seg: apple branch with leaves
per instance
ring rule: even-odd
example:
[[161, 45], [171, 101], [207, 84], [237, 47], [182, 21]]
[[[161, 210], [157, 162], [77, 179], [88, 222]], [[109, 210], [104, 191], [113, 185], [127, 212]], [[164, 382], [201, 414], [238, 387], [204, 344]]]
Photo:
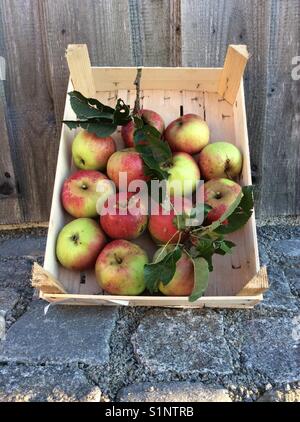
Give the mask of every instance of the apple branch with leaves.
[[[201, 297], [207, 289], [209, 278], [209, 272], [213, 271], [212, 258], [214, 254], [224, 255], [232, 253], [234, 243], [224, 238], [223, 236], [238, 230], [246, 224], [253, 212], [253, 199], [252, 186], [244, 186], [241, 193], [236, 200], [220, 218], [209, 225], [201, 225], [197, 227], [189, 227], [184, 225], [184, 218], [180, 222], [180, 230], [187, 234], [185, 242], [174, 245], [171, 251], [155, 262], [145, 265], [144, 272], [146, 286], [151, 293], [157, 292], [160, 280], [165, 286], [171, 281], [176, 271], [176, 264], [184, 252], [192, 259], [194, 267], [194, 287], [189, 299], [191, 303]], [[84, 97], [79, 91], [73, 91], [69, 93], [71, 106], [77, 117], [77, 120], [67, 120], [63, 121], [71, 130], [80, 127], [99, 137], [107, 137], [114, 133], [118, 126], [123, 126], [133, 120], [135, 127], [134, 140], [135, 148], [142, 157], [147, 174], [153, 179], [168, 180], [168, 169], [172, 163], [172, 153], [168, 143], [163, 140], [159, 131], [143, 121], [140, 111], [140, 84], [142, 71], [139, 67], [135, 81], [136, 89], [136, 98], [133, 111], [119, 97], [114, 108], [105, 105], [96, 99]], [[204, 204], [204, 218], [211, 208], [208, 204]]]

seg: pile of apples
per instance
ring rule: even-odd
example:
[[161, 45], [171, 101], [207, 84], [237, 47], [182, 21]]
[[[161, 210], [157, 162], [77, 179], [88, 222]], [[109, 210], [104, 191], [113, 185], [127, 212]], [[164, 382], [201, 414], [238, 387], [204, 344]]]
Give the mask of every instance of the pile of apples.
[[[104, 184], [106, 188], [97, 193], [98, 181], [113, 181], [119, 190], [119, 172], [126, 173], [128, 184], [135, 180], [149, 180], [142, 158], [134, 147], [134, 137], [135, 125], [132, 121], [122, 127], [121, 133], [126, 148], [118, 151], [112, 137], [101, 138], [82, 129], [75, 138], [72, 145], [72, 153], [73, 161], [78, 170], [65, 180], [61, 192], [61, 201], [64, 208], [75, 219], [63, 227], [58, 236], [56, 246], [56, 254], [61, 265], [70, 270], [80, 271], [95, 268], [96, 279], [102, 289], [110, 295], [139, 295], [145, 290], [144, 267], [148, 262], [147, 252], [133, 242], [147, 230], [158, 246], [154, 259], [165, 256], [180, 239], [181, 234], [175, 221], [173, 212], [166, 216], [161, 208], [158, 215], [147, 215], [141, 204], [139, 213], [121, 212], [130, 210], [130, 199], [134, 194], [121, 191], [115, 193], [110, 183]], [[185, 114], [169, 124], [166, 129], [162, 117], [156, 112], [149, 110], [142, 110], [140, 114], [144, 122], [156, 128], [171, 148], [173, 156], [172, 164], [168, 168], [168, 183], [176, 180], [182, 183], [188, 179], [192, 181], [192, 190], [194, 190], [200, 178], [205, 180], [204, 189], [204, 200], [211, 208], [206, 217], [206, 225], [220, 218], [241, 193], [241, 186], [233, 180], [237, 178], [242, 168], [242, 155], [238, 148], [229, 142], [219, 142], [209, 143], [210, 133], [207, 123], [195, 114]], [[161, 281], [157, 287], [163, 295], [186, 296], [191, 294], [194, 284], [194, 272], [192, 260], [185, 251], [177, 262], [175, 275], [166, 286]], [[113, 195], [116, 202], [117, 213], [99, 215], [99, 206], [105, 206]]]

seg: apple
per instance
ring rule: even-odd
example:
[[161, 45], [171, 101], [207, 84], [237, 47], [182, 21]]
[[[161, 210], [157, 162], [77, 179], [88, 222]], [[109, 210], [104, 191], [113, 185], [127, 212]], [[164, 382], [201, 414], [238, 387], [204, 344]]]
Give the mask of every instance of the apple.
[[145, 230], [147, 226], [148, 219], [146, 206], [134, 195], [131, 193], [121, 192], [110, 197], [104, 205], [102, 211], [106, 211], [100, 216], [100, 223], [102, 228], [109, 237], [113, 239], [123, 239], [130, 240], [135, 239], [141, 235]]
[[94, 170], [78, 170], [64, 181], [61, 193], [61, 199], [64, 209], [71, 215], [76, 218], [85, 217], [96, 217], [101, 208], [100, 204], [102, 204], [106, 201], [108, 197], [114, 193], [113, 188], [107, 177], [103, 174]]
[[144, 265], [148, 263], [148, 258], [146, 252], [136, 244], [123, 239], [121, 240], [115, 240], [107, 244], [98, 257], [95, 266], [96, 278], [101, 288], [106, 292], [113, 295], [124, 295], [128, 296], [141, 294], [145, 290], [144, 271]]
[[184, 152], [178, 152], [173, 154], [172, 163], [164, 170], [167, 170], [169, 174], [166, 185], [166, 189], [170, 196], [178, 196], [183, 195], [187, 196], [192, 194], [192, 193], [196, 188], [200, 178], [200, 173], [199, 168], [197, 164], [192, 156]]
[[82, 130], [78, 134], [75, 138], [72, 145], [72, 154], [74, 162], [77, 168], [85, 170], [105, 170], [109, 158], [116, 150], [116, 146], [114, 141], [112, 137], [107, 137], [101, 138], [92, 133]]
[[[160, 280], [158, 287], [160, 292], [168, 296], [189, 296], [192, 292], [194, 285], [194, 266], [192, 261], [187, 254], [183, 250], [181, 258], [177, 261], [176, 266], [176, 271], [171, 281], [165, 286]], [[174, 246], [170, 245], [160, 248], [154, 255], [153, 262], [159, 261], [165, 257], [165, 255], [173, 250]]]
[[243, 160], [242, 155], [239, 149], [234, 145], [228, 142], [216, 142], [206, 146], [201, 152], [199, 158], [199, 164], [201, 173], [205, 180], [209, 180], [215, 178], [229, 178], [231, 179], [236, 177], [240, 174], [242, 167]]
[[93, 219], [87, 218], [78, 218], [65, 225], [59, 233], [57, 238], [56, 247], [56, 254], [59, 261], [66, 269], [82, 271], [90, 268], [94, 265], [98, 255], [106, 242], [105, 236], [98, 224]]
[[127, 180], [128, 186], [131, 181], [138, 180], [148, 181], [150, 179], [145, 175], [144, 168], [144, 164], [142, 159], [139, 153], [132, 148], [128, 148], [123, 150], [117, 151], [109, 158], [107, 165], [107, 175], [115, 184], [119, 189], [119, 173], [123, 172], [127, 174]]
[[208, 181], [204, 184], [204, 202], [211, 206], [213, 208], [209, 212], [205, 220], [210, 224], [214, 221], [218, 220], [238, 198], [242, 196], [242, 190], [241, 186], [237, 183], [229, 179], [223, 178], [217, 179], [212, 179]]
[[164, 133], [164, 138], [169, 144], [172, 150], [175, 151], [185, 152], [191, 154], [195, 154], [199, 152], [208, 144], [209, 140], [209, 129], [207, 123], [199, 116], [195, 114], [187, 114], [180, 117], [169, 124], [166, 129]]
[[172, 198], [171, 203], [172, 204], [169, 210], [164, 209], [163, 205], [161, 204], [158, 205], [158, 212], [150, 214], [149, 220], [148, 229], [154, 241], [159, 244], [164, 244], [168, 243], [173, 244], [177, 243], [179, 239], [184, 240], [185, 234], [180, 227], [180, 216], [185, 214], [187, 217], [189, 214], [189, 212], [192, 208], [192, 203], [185, 197], [182, 202], [178, 202], [182, 205], [182, 210], [178, 210], [174, 209], [172, 205], [175, 203], [178, 198]]
[[[157, 113], [155, 111], [143, 109], [138, 113], [143, 119], [145, 123], [154, 127], [162, 134], [164, 130], [164, 122], [161, 116]], [[134, 134], [135, 128], [133, 120], [126, 125], [122, 127], [121, 131], [122, 137], [124, 142], [127, 147], [134, 147]]]

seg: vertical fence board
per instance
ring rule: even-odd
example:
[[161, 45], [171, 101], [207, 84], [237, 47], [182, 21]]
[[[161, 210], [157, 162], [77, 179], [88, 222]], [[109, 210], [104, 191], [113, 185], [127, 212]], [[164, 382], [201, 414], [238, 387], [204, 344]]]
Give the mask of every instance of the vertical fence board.
[[67, 87], [68, 71], [65, 55], [65, 51], [68, 44], [87, 44], [92, 65], [121, 66], [132, 66], [130, 35], [130, 25], [127, 1], [87, 0], [83, 1], [79, 0], [45, 0], [42, 4], [41, 20], [43, 25], [44, 43], [47, 50], [52, 88], [52, 92], [58, 129], [60, 129], [64, 105], [64, 95]]
[[6, 117], [5, 115], [6, 109], [6, 105], [4, 93], [4, 86], [5, 81], [0, 81], [0, 143], [1, 147], [0, 160], [0, 223], [5, 224], [9, 223], [12, 221], [19, 223], [23, 221], [19, 204], [17, 184], [14, 171], [11, 155]]
[[267, 91], [268, 50], [270, 18], [270, 1], [263, 2], [256, 0], [250, 2], [246, 0], [222, 0], [218, 1], [212, 0], [207, 1], [201, 0], [182, 0], [182, 48], [183, 64], [187, 66], [223, 66], [228, 44], [247, 44], [251, 56], [247, 65], [245, 77], [246, 101], [251, 158], [253, 174], [253, 181], [256, 186], [256, 198], [257, 210], [260, 215], [264, 215], [264, 205], [261, 199], [261, 187], [264, 182], [264, 168], [262, 164], [262, 151], [268, 138], [261, 136], [264, 132]]
[[270, 32], [269, 52], [268, 57], [268, 76], [266, 117], [265, 131], [262, 138], [264, 139], [261, 158], [262, 176], [260, 208], [265, 216], [278, 215], [297, 215], [300, 211], [300, 80], [292, 80], [292, 58], [300, 55], [300, 3], [296, 0], [289, 0], [285, 1], [272, 1], [271, 14], [271, 20], [272, 24]]
[[[4, 85], [6, 101], [6, 115], [9, 120], [9, 139], [15, 167], [16, 176], [20, 192], [20, 203], [23, 216], [25, 221], [41, 221], [48, 219], [49, 213], [55, 165], [57, 144], [56, 146], [55, 120], [53, 110], [53, 104], [48, 91], [45, 63], [42, 44], [41, 42], [38, 3], [33, 0], [1, 0], [2, 22], [0, 33], [5, 51], [7, 65], [6, 80]], [[12, 214], [11, 222], [15, 222]]]

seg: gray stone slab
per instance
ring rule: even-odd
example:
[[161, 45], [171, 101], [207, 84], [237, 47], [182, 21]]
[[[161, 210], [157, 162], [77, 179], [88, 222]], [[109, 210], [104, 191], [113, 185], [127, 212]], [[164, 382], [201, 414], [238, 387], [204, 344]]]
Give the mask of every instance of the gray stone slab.
[[241, 339], [241, 362], [245, 367], [259, 372], [265, 375], [272, 381], [278, 383], [287, 383], [300, 380], [300, 355], [299, 342], [300, 340], [299, 319], [295, 318], [279, 317], [278, 318], [271, 317], [267, 318], [261, 318], [244, 321], [240, 324], [239, 329], [235, 334]]
[[0, 240], [0, 257], [23, 257], [28, 256], [32, 257], [43, 256], [45, 251], [46, 243], [46, 237], [22, 236], [20, 237], [14, 237]]
[[14, 289], [8, 288], [1, 288], [0, 286], [0, 312], [4, 315], [13, 310], [13, 309], [17, 303], [20, 296]]
[[161, 373], [169, 371], [182, 374], [199, 372], [202, 373], [228, 374], [232, 372], [232, 360], [228, 346], [224, 337], [223, 320], [222, 315], [212, 312], [194, 312], [186, 310], [174, 311], [176, 310], [156, 310], [150, 312], [141, 322], [136, 332], [132, 338], [132, 342], [137, 359], [153, 373]]
[[258, 304], [255, 309], [260, 310], [258, 309], [270, 311], [274, 310], [287, 311], [292, 311], [294, 312], [298, 310], [297, 301], [295, 297], [292, 293], [288, 282], [283, 270], [277, 266], [275, 267], [268, 267], [269, 289], [264, 293], [263, 297], [264, 297], [263, 301]]
[[292, 238], [294, 239], [288, 239], [276, 241], [272, 241], [270, 247], [274, 253], [278, 253], [285, 257], [294, 259], [296, 258], [300, 259], [300, 240], [296, 238]]
[[292, 293], [297, 296], [300, 296], [300, 268], [290, 268], [283, 271], [286, 277], [290, 287]]
[[43, 314], [46, 302], [40, 301], [34, 301], [27, 312], [8, 330], [5, 341], [0, 342], [0, 362], [21, 362], [26, 363], [47, 362], [60, 363], [81, 362], [89, 364], [104, 365], [108, 363], [110, 350], [109, 341], [118, 313], [116, 307], [85, 307], [56, 305], [50, 307], [46, 315]]
[[269, 264], [270, 260], [268, 255], [267, 252], [266, 248], [263, 243], [260, 242], [258, 246], [259, 246], [259, 252], [260, 262], [261, 266], [267, 266]]
[[0, 288], [8, 287], [13, 288], [20, 290], [30, 287], [30, 282], [32, 263], [31, 261], [24, 259], [9, 259], [1, 260], [0, 258]]
[[90, 384], [82, 372], [78, 369], [59, 366], [30, 366], [9, 364], [0, 367], [0, 402], [81, 402], [99, 402], [101, 397], [101, 392], [98, 386]]
[[120, 390], [117, 400], [121, 402], [231, 402], [229, 395], [227, 390], [219, 386], [208, 386], [201, 383], [181, 382], [174, 382], [153, 384], [148, 382], [129, 386]]

